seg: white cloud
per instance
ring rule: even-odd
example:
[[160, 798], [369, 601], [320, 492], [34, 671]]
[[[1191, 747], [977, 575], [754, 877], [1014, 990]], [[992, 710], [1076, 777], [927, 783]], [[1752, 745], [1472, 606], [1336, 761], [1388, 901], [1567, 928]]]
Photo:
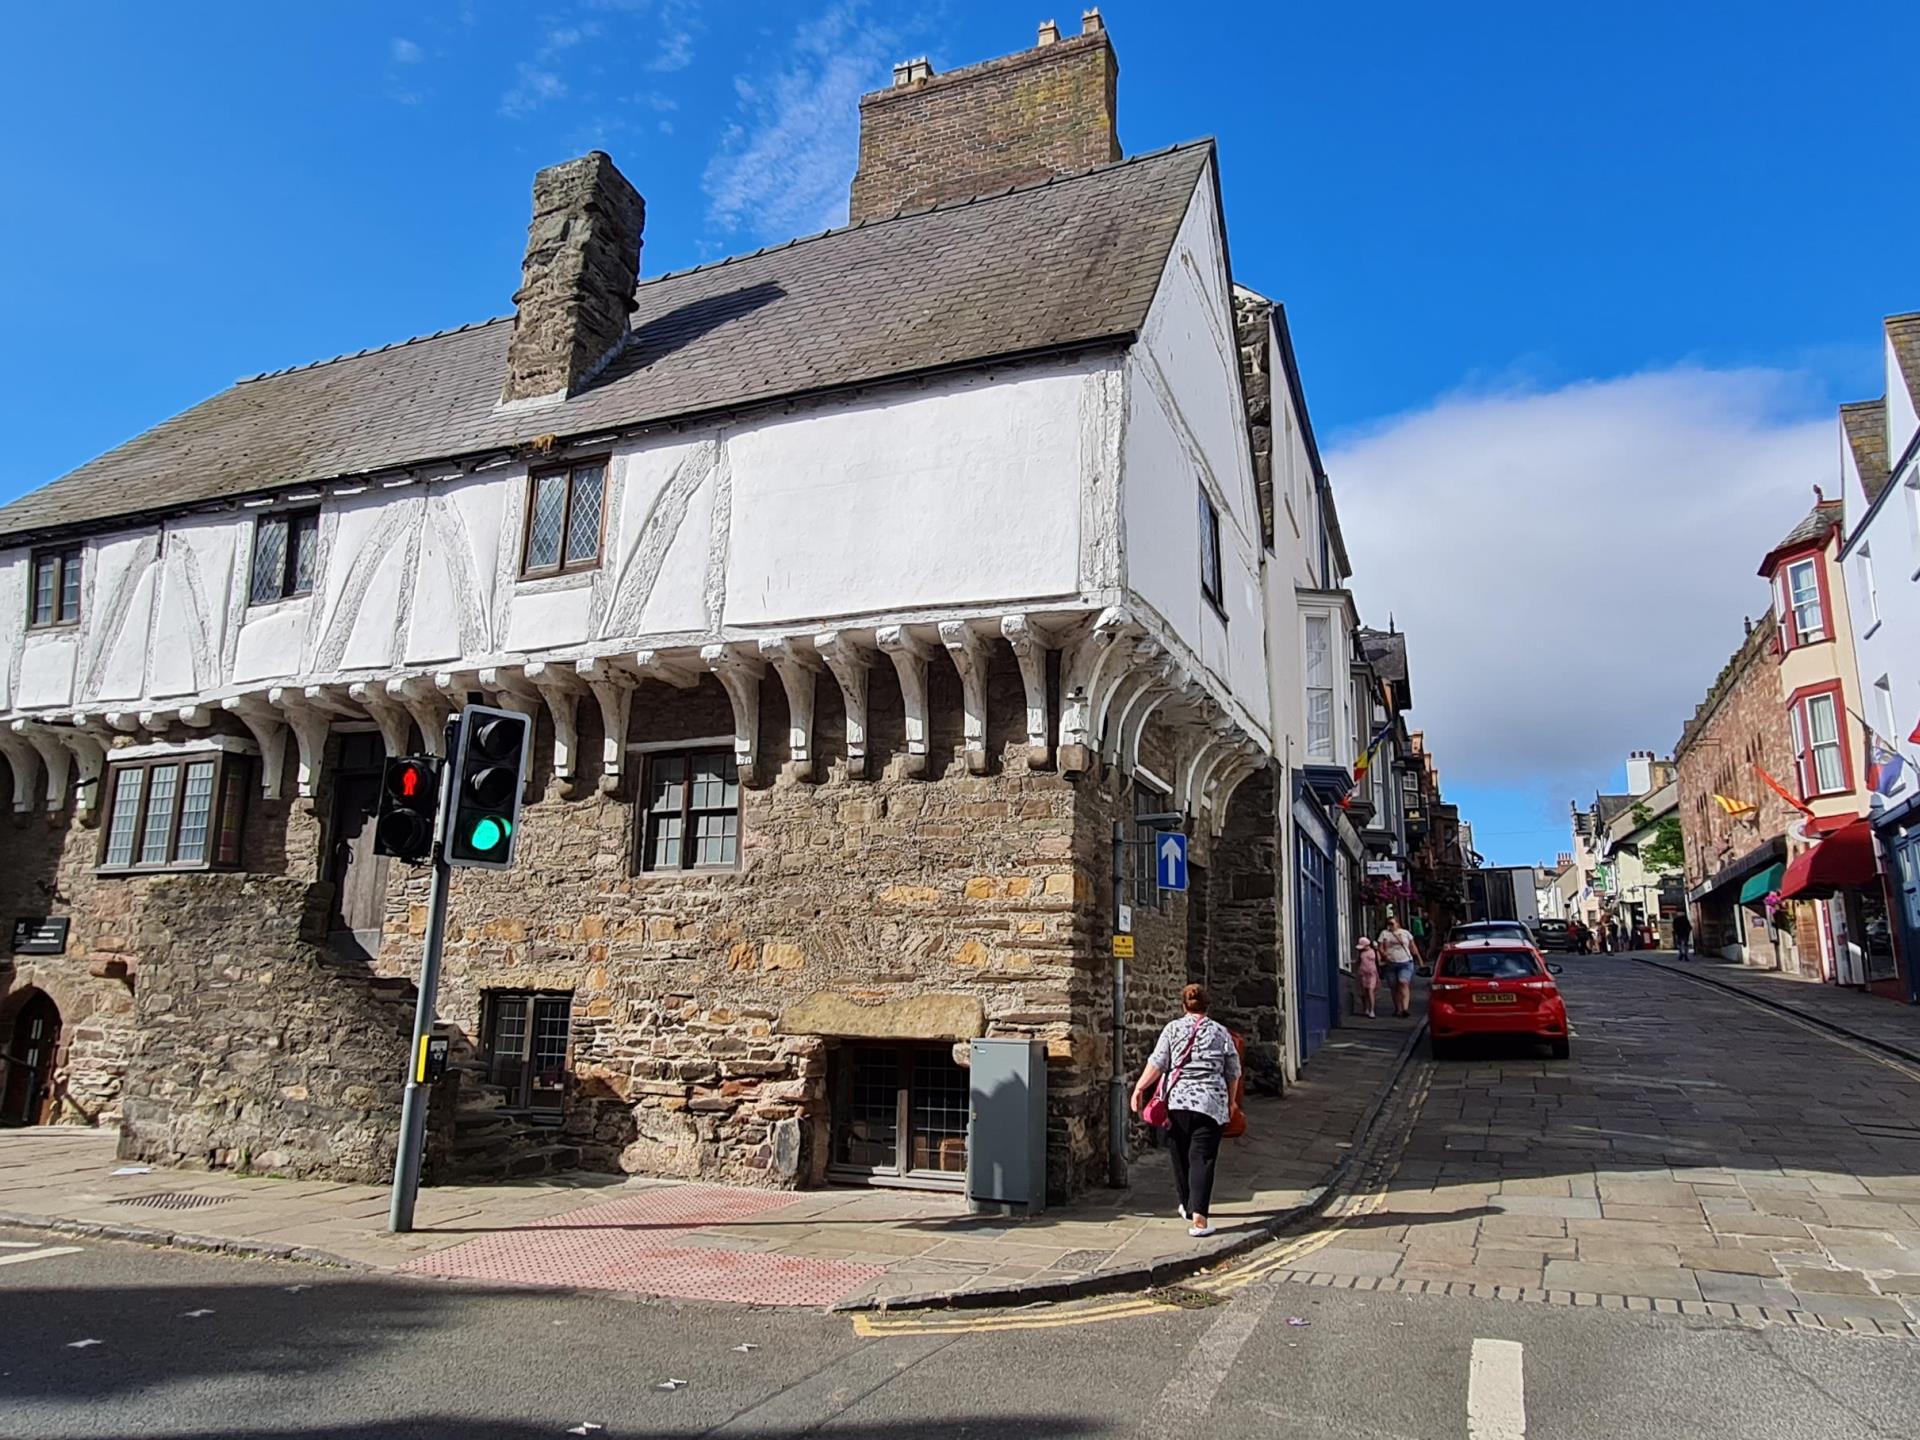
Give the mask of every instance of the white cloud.
[[693, 0], [662, 0], [659, 13], [659, 32], [656, 51], [647, 64], [647, 69], [658, 72], [672, 72], [686, 68], [693, 60], [695, 35], [698, 25], [698, 4]]
[[1837, 494], [1834, 427], [1805, 377], [1772, 370], [1714, 371], [1678, 368], [1552, 390], [1455, 396], [1339, 441], [1327, 456], [1364, 621], [1407, 631], [1416, 723], [1427, 731], [1447, 782], [1530, 789], [1555, 807], [1616, 768], [1632, 749], [1667, 750], [1742, 636], [1741, 616], [1759, 617], [1769, 599], [1754, 571], [1766, 551], [1811, 509], [1815, 483]]
[[402, 37], [394, 37], [390, 43], [390, 56], [394, 63], [410, 65], [417, 63], [423, 58], [423, 50], [415, 41]]
[[845, 223], [849, 188], [857, 160], [859, 95], [882, 82], [895, 37], [865, 21], [860, 3], [836, 4], [798, 29], [783, 63], [770, 74], [754, 79], [735, 77], [739, 119], [728, 128], [704, 176], [711, 225], [729, 235], [745, 228], [758, 239], [783, 238]]
[[529, 62], [521, 62], [516, 66], [517, 82], [501, 97], [499, 113], [510, 118], [519, 118], [531, 113], [549, 102], [564, 98], [568, 93], [567, 83], [557, 72]]

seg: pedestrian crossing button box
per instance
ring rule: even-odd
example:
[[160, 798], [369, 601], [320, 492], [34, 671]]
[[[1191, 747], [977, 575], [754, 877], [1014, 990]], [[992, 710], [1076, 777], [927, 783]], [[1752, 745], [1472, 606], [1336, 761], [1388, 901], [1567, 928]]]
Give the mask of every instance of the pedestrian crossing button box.
[[1038, 1215], [1044, 1210], [1046, 1190], [1047, 1080], [1046, 1044], [1042, 1041], [1022, 1039], [975, 1039], [969, 1045], [970, 1100], [967, 1187], [970, 1209], [976, 1213]]

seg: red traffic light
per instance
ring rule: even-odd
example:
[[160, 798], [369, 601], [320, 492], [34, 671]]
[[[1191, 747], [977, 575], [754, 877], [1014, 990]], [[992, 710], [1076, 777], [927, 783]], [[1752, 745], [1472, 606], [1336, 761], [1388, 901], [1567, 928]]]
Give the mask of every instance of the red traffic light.
[[428, 797], [432, 792], [432, 778], [425, 765], [414, 759], [401, 759], [388, 764], [386, 780], [389, 792], [396, 800], [415, 801]]

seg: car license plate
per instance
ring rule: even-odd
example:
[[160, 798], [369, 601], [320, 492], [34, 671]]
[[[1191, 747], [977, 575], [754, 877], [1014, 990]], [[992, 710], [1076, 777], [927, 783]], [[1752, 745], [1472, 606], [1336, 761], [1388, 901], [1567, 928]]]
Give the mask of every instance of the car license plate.
[[1473, 996], [1474, 1004], [1512, 1004], [1517, 1003], [1518, 997], [1515, 993], [1480, 993]]

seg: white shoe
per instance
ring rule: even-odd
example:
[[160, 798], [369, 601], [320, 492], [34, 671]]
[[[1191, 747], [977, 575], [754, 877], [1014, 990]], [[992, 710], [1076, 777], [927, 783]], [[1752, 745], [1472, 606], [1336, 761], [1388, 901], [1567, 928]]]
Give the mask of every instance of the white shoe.
[[1189, 1236], [1193, 1238], [1205, 1238], [1215, 1234], [1215, 1227], [1210, 1224], [1204, 1225], [1194, 1225], [1189, 1228]]
[[1189, 1218], [1189, 1214], [1187, 1209], [1183, 1204], [1178, 1207], [1178, 1214], [1180, 1219], [1185, 1220]]

